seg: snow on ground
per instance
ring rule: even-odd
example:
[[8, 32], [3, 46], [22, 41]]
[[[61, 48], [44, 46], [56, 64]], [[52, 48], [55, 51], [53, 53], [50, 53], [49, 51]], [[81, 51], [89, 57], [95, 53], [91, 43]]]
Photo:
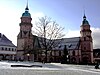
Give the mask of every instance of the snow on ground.
[[[80, 73], [82, 75], [86, 75], [84, 73], [88, 74], [89, 72], [89, 75], [95, 75], [93, 74], [97, 75], [100, 75], [100, 69], [94, 69], [94, 66], [82, 65], [73, 65], [67, 64], [53, 63], [45, 63], [45, 64], [37, 62], [21, 62], [7, 61], [0, 61], [0, 75], [66, 75], [66, 73], [69, 75], [78, 75]], [[11, 67], [11, 65], [40, 65], [43, 67]]]
[[[51, 64], [49, 63], [45, 63], [45, 64], [37, 62], [21, 62], [7, 61], [0, 61], [0, 69], [31, 69], [44, 70], [42, 69], [47, 70], [60, 70], [61, 68], [61, 67], [56, 65], [52, 63]], [[29, 65], [27, 66], [32, 65], [38, 65], [43, 67], [11, 67], [11, 65]]]
[[[0, 69], [28, 69], [41, 70], [77, 70], [90, 72], [93, 71], [97, 71], [95, 72], [99, 71], [100, 73], [100, 69], [94, 69], [94, 66], [82, 65], [73, 65], [67, 64], [53, 63], [45, 63], [45, 64], [37, 62], [22, 62], [8, 61], [0, 61]], [[11, 65], [39, 65], [43, 67], [11, 67]]]

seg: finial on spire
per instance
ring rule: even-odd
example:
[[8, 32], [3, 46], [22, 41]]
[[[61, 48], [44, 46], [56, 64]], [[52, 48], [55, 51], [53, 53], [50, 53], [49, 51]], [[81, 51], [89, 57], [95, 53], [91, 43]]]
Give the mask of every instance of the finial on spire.
[[28, 5], [28, 0], [27, 0], [27, 4], [25, 10], [29, 10]]
[[27, 4], [25, 10], [25, 11], [22, 15], [22, 17], [31, 17], [31, 13], [30, 15], [28, 5], [28, 0], [27, 0]]
[[89, 23], [86, 19], [85, 13], [85, 9], [84, 12], [83, 20], [82, 24], [85, 25], [89, 25]]
[[83, 19], [86, 19], [85, 12], [85, 8], [84, 10], [84, 14]]

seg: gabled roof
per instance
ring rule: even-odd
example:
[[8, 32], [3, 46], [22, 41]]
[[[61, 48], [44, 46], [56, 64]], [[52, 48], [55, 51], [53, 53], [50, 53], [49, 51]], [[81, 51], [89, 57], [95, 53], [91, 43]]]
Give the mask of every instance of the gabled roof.
[[64, 46], [66, 45], [67, 49], [70, 50], [77, 50], [79, 48], [78, 45], [79, 47], [80, 37], [75, 37], [73, 38], [65, 38], [61, 39], [61, 42], [59, 43], [58, 47], [55, 48], [55, 50], [64, 50]]
[[9, 40], [5, 35], [0, 33], [0, 46], [5, 46], [16, 47], [12, 42], [12, 41]]

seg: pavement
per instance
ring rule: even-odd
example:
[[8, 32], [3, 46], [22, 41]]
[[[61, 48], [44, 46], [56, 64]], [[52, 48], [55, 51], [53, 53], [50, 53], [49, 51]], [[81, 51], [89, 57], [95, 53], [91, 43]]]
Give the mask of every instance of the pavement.
[[[100, 69], [94, 69], [94, 66], [84, 65], [75, 65], [67, 64], [53, 63], [45, 63], [45, 64], [37, 62], [15, 62], [9, 61], [11, 62], [5, 61], [0, 61], [0, 75], [100, 75]], [[38, 65], [43, 67], [36, 67], [38, 66], [30, 67], [25, 66], [27, 67], [11, 67], [11, 65], [29, 65], [27, 66], [32, 65]]]

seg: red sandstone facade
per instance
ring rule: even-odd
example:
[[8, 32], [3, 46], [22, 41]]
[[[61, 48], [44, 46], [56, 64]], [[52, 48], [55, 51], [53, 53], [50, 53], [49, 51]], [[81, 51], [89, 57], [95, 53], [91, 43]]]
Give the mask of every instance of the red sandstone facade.
[[86, 17], [84, 14], [83, 21], [83, 22], [81, 26], [81, 31], [80, 32], [81, 36], [80, 41], [81, 39], [81, 45], [80, 43], [81, 47], [81, 58], [82, 62], [94, 63], [93, 62], [93, 43], [91, 33], [93, 32], [90, 30], [90, 26], [87, 20], [86, 21]]
[[[29, 60], [29, 57], [33, 58], [33, 55], [29, 54], [31, 55], [25, 53], [28, 53], [28, 51], [33, 49], [33, 37], [31, 32], [32, 28], [32, 24], [31, 21], [32, 19], [30, 14], [28, 10], [29, 10], [28, 7], [29, 6], [27, 6], [24, 13], [22, 15], [21, 19], [21, 23], [19, 24], [20, 26], [20, 31], [17, 37], [17, 59], [20, 60]], [[30, 60], [33, 61], [33, 59]]]

